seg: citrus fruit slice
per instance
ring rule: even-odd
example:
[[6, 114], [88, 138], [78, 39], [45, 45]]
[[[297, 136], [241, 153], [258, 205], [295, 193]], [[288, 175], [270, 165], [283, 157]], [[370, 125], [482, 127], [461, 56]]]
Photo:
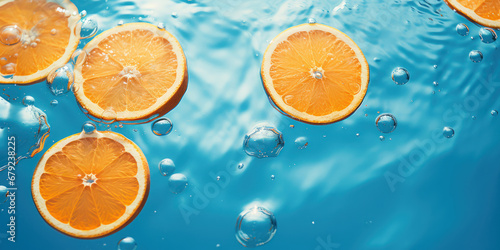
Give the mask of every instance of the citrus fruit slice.
[[276, 106], [282, 111], [297, 120], [313, 124], [328, 124], [344, 119], [353, 113], [361, 103], [366, 93], [369, 80], [369, 66], [360, 48], [346, 35], [338, 30], [328, 26], [319, 24], [304, 24], [287, 29], [279, 34], [270, 44], [264, 54], [261, 71], [262, 78], [265, 90]]
[[445, 0], [446, 3], [452, 8], [473, 21], [482, 25], [487, 26], [493, 28], [500, 28], [500, 0]]
[[179, 102], [187, 88], [187, 69], [186, 60], [181, 46], [174, 36], [168, 32], [154, 25], [145, 23], [130, 23], [113, 28], [104, 32], [96, 37], [85, 46], [75, 65], [75, 78], [74, 89], [77, 100], [84, 109], [94, 116], [106, 120], [132, 121], [150, 118], [155, 115], [161, 116], [175, 107]]
[[149, 192], [150, 180], [149, 168], [145, 157], [139, 148], [131, 141], [119, 134], [112, 132], [95, 132], [91, 134], [81, 133], [70, 136], [54, 144], [42, 157], [35, 170], [32, 181], [32, 196], [38, 211], [48, 224], [65, 234], [79, 238], [94, 238], [108, 235], [124, 227], [136, 217], [145, 203]]
[[72, 54], [76, 49], [80, 39], [79, 30], [76, 25], [80, 19], [76, 6], [70, 0], [15, 0], [11, 1], [0, 1], [0, 83], [13, 83], [22, 84], [31, 83], [46, 78], [51, 71], [61, 67], [68, 62]]

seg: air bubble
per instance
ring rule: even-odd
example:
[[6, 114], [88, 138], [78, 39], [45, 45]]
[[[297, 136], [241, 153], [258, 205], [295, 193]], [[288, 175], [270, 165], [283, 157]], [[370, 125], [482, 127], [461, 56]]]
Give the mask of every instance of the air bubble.
[[498, 111], [497, 110], [493, 110], [490, 112], [492, 116], [497, 116], [498, 115]]
[[122, 26], [124, 23], [123, 19], [122, 21], [121, 19], [117, 24], [117, 26]]
[[299, 149], [304, 149], [308, 146], [308, 142], [306, 137], [299, 137], [297, 138], [296, 138], [295, 142], [295, 146]]
[[309, 18], [308, 21], [309, 24], [315, 24], [316, 22], [317, 21], [313, 18]]
[[246, 247], [250, 247], [251, 248], [260, 246], [265, 244], [269, 242], [274, 236], [276, 232], [277, 228], [277, 222], [275, 217], [272, 212], [262, 207], [255, 207], [244, 211], [238, 216], [236, 224], [235, 235], [239, 243]]
[[379, 115], [376, 119], [376, 126], [379, 131], [383, 133], [390, 133], [394, 131], [396, 129], [397, 125], [397, 121], [395, 117], [391, 114], [386, 113]]
[[166, 159], [161, 160], [158, 166], [161, 174], [164, 176], [166, 176], [174, 173], [175, 169], [175, 166], [174, 161], [168, 158], [164, 158]]
[[462, 36], [467, 36], [469, 34], [469, 30], [468, 26], [462, 23], [461, 23], [457, 25], [456, 28], [457, 33]]
[[443, 130], [443, 136], [447, 138], [451, 138], [453, 137], [455, 132], [454, 131], [451, 127], [444, 127]]
[[10, 26], [5, 26], [0, 29], [0, 42], [4, 44], [5, 45], [14, 45], [20, 42], [21, 40], [22, 33], [20, 29], [17, 25], [8, 25]]
[[164, 23], [160, 23], [162, 22], [158, 23], [157, 28], [162, 30], [166, 28], [165, 27]]
[[436, 81], [434, 81], [433, 84], [434, 86], [438, 86], [440, 84]]
[[136, 250], [137, 248], [137, 244], [135, 240], [131, 237], [126, 237], [122, 239], [118, 242], [118, 250]]
[[101, 122], [107, 124], [111, 124], [115, 122], [117, 118], [117, 113], [111, 108], [109, 108], [102, 113], [100, 117], [101, 117]]
[[50, 105], [54, 107], [58, 105], [58, 101], [54, 99], [54, 101], [53, 99], [50, 103]]
[[73, 73], [72, 66], [66, 65], [62, 67], [55, 70], [50, 73], [49, 74], [47, 78], [47, 84], [52, 93], [56, 96], [58, 96], [66, 93], [70, 90], [72, 83], [73, 85], [74, 78]]
[[237, 167], [239, 168], [237, 169], [243, 169], [244, 168], [244, 164], [243, 163], [239, 163]]
[[280, 152], [284, 146], [284, 142], [282, 133], [275, 128], [270, 126], [264, 125], [258, 125], [250, 132], [246, 135], [244, 140], [243, 147], [247, 155], [252, 156], [259, 158], [274, 157], [278, 156]]
[[71, 61], [73, 65], [76, 65], [77, 60], [80, 55], [81, 55], [82, 51], [82, 49], [78, 49], [72, 54], [71, 59]]
[[271, 176], [271, 180], [275, 180], [275, 175], [271, 175], [270, 178]]
[[82, 21], [80, 35], [81, 39], [84, 39], [92, 37], [97, 33], [98, 27], [98, 23], [96, 19], [94, 18], [87, 18]]
[[477, 63], [481, 62], [483, 59], [483, 54], [478, 50], [474, 50], [469, 53], [469, 57], [472, 62]]
[[410, 75], [408, 71], [404, 68], [400, 67], [396, 67], [392, 72], [392, 80], [398, 85], [402, 85], [406, 84], [409, 80], [410, 79]]
[[22, 101], [23, 105], [26, 106], [33, 106], [35, 103], [35, 99], [31, 96], [25, 96]]
[[482, 42], [487, 44], [495, 42], [497, 39], [497, 35], [495, 31], [493, 29], [489, 28], [481, 28], [479, 32], [479, 36], [480, 36]]
[[163, 136], [168, 135], [171, 131], [173, 127], [173, 125], [171, 121], [167, 118], [160, 118], [153, 123], [151, 128], [153, 133], [158, 136]]
[[385, 139], [385, 137], [383, 136], [379, 136], [380, 141], [384, 141]]
[[96, 125], [94, 123], [90, 122], [86, 122], [82, 127], [82, 129], [85, 133], [86, 134], [91, 134], [95, 132], [96, 130]]
[[322, 72], [318, 71], [315, 71], [313, 74], [316, 79], [322, 79], [323, 77], [323, 76]]
[[79, 15], [80, 15], [81, 18], [85, 17], [87, 15], [87, 11], [86, 10], [82, 10]]
[[169, 178], [169, 188], [172, 193], [177, 194], [178, 194], [184, 191], [188, 184], [188, 182], [187, 177], [183, 174], [178, 174], [180, 173], [176, 174], [172, 174]]
[[172, 12], [171, 16], [174, 18], [177, 18], [178, 16], [177, 12]]

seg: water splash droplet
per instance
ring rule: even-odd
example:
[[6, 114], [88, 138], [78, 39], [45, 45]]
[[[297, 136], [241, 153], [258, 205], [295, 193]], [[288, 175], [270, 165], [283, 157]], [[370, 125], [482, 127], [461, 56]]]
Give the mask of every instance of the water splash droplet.
[[247, 155], [252, 156], [259, 158], [274, 157], [278, 156], [280, 152], [284, 146], [284, 142], [282, 133], [275, 128], [271, 126], [263, 125], [257, 125], [253, 130], [246, 135], [244, 140], [243, 147]]
[[62, 95], [68, 93], [74, 81], [73, 71], [72, 66], [67, 64], [67, 65], [52, 71], [48, 76], [47, 79], [47, 84], [52, 94], [56, 96]]
[[118, 242], [118, 250], [136, 250], [137, 248], [137, 244], [135, 240], [131, 237], [126, 237], [122, 239]]
[[121, 19], [117, 24], [117, 26], [122, 26], [124, 23], [123, 19], [122, 21]]
[[483, 54], [478, 50], [474, 50], [469, 53], [469, 57], [472, 62], [477, 63], [481, 62], [483, 59]]
[[272, 212], [262, 207], [254, 207], [244, 211], [238, 216], [236, 224], [235, 235], [239, 243], [246, 247], [255, 247], [263, 245], [269, 242], [274, 236], [276, 232], [277, 228], [277, 222], [275, 217]]
[[392, 72], [392, 80], [398, 85], [402, 85], [406, 84], [409, 80], [410, 79], [410, 75], [408, 71], [404, 68], [400, 67], [396, 67]]
[[5, 26], [0, 29], [0, 42], [5, 45], [14, 45], [20, 42], [21, 40], [22, 33], [20, 28], [16, 25], [7, 25], [9, 26]]
[[456, 29], [457, 33], [462, 36], [467, 36], [469, 34], [469, 30], [468, 26], [462, 23], [458, 24], [457, 23]]
[[375, 123], [378, 130], [383, 133], [390, 133], [394, 131], [396, 129], [397, 125], [397, 121], [395, 117], [391, 114], [385, 113], [380, 115], [376, 118], [376, 119]]
[[85, 19], [81, 21], [81, 28], [80, 35], [81, 39], [84, 39], [92, 37], [97, 34], [98, 28], [98, 23], [96, 19], [91, 17], [87, 18], [85, 18]]
[[82, 131], [83, 129], [84, 133], [89, 134], [93, 134], [96, 130], [97, 129], [95, 124], [91, 122], [86, 122], [82, 127]]
[[179, 174], [172, 174], [169, 178], [169, 188], [172, 193], [177, 194], [178, 194], [184, 191], [188, 184], [188, 182], [187, 177], [183, 174], [177, 173]]
[[164, 158], [166, 159], [161, 160], [158, 166], [161, 174], [164, 176], [166, 176], [174, 173], [175, 169], [175, 166], [174, 161], [168, 158]]
[[453, 137], [455, 132], [454, 131], [451, 127], [444, 127], [443, 130], [443, 136], [447, 138], [451, 138]]
[[57, 31], [54, 27], [53, 30], [52, 28], [50, 32], [51, 34], [52, 35], [56, 35], [57, 33]]
[[482, 42], [487, 44], [495, 42], [497, 39], [497, 35], [495, 31], [493, 29], [489, 28], [481, 28], [479, 32], [479, 35]]
[[316, 79], [322, 79], [323, 77], [323, 76], [322, 72], [318, 71], [315, 71], [313, 74]]
[[173, 125], [171, 121], [167, 118], [160, 118], [153, 123], [151, 128], [153, 133], [158, 136], [163, 136], [168, 135], [171, 131], [173, 127]]

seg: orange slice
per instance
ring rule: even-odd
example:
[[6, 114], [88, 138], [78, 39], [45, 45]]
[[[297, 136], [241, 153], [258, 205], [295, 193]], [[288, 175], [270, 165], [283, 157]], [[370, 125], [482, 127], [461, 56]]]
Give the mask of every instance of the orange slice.
[[446, 3], [452, 8], [473, 21], [482, 25], [487, 26], [493, 28], [500, 28], [500, 0], [445, 0]]
[[145, 23], [132, 23], [116, 27], [102, 33], [87, 44], [79, 57], [75, 66], [75, 95], [81, 106], [94, 116], [106, 120], [131, 121], [146, 119], [155, 115], [161, 116], [175, 107], [179, 102], [187, 88], [187, 69], [186, 60], [181, 46], [174, 36], [168, 32], [154, 25]]
[[13, 83], [22, 84], [31, 83], [46, 78], [50, 72], [65, 65], [69, 60], [72, 54], [76, 49], [80, 39], [79, 30], [76, 25], [80, 19], [76, 6], [70, 0], [15, 0], [11, 1], [0, 1], [0, 83]]
[[42, 157], [35, 170], [32, 181], [32, 196], [39, 213], [50, 225], [65, 234], [79, 238], [94, 238], [108, 235], [124, 227], [136, 217], [145, 203], [148, 195], [150, 183], [150, 175], [148, 165], [145, 157], [139, 148], [131, 141], [119, 134], [112, 132], [96, 132], [89, 134], [83, 133], [70, 136], [54, 144]]
[[276, 106], [282, 111], [297, 120], [313, 124], [328, 124], [344, 119], [353, 113], [361, 103], [366, 93], [369, 80], [369, 66], [360, 48], [346, 35], [338, 30], [328, 26], [319, 24], [304, 24], [287, 29], [279, 34], [270, 44], [264, 54], [261, 71], [262, 78], [265, 90]]

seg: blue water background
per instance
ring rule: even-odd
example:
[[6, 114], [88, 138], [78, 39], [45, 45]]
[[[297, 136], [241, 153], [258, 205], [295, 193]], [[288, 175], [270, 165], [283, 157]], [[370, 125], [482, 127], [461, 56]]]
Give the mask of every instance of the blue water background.
[[[48, 225], [38, 213], [31, 196], [31, 180], [34, 169], [43, 152], [56, 142], [80, 131], [87, 118], [78, 108], [72, 92], [58, 98], [51, 94], [45, 83], [23, 86], [3, 85], [3, 93], [10, 95], [9, 101], [19, 104], [25, 95], [34, 96], [37, 106], [47, 114], [52, 129], [44, 150], [33, 158], [21, 161], [17, 167], [16, 216], [16, 243], [7, 242], [8, 203], [0, 204], [0, 249], [115, 249], [119, 240], [127, 236], [135, 238], [140, 249], [243, 249], [234, 236], [237, 215], [250, 205], [259, 204], [275, 213], [278, 225], [276, 236], [261, 249], [500, 249], [500, 116], [490, 116], [491, 109], [500, 109], [500, 43], [483, 44], [478, 37], [479, 27], [453, 11], [441, 0], [413, 1], [340, 0], [328, 1], [296, 0], [207, 0], [179, 1], [163, 0], [103, 1], [75, 0], [76, 7], [99, 21], [99, 33], [117, 25], [118, 21], [164, 23], [167, 30], [177, 37], [184, 49], [189, 65], [189, 87], [180, 104], [165, 116], [173, 121], [174, 127], [171, 134], [160, 138], [151, 132], [151, 124], [115, 126], [99, 125], [98, 129], [116, 131], [133, 140], [145, 153], [151, 170], [151, 188], [148, 200], [139, 216], [123, 230], [102, 239], [82, 240], [63, 235]], [[339, 29], [351, 37], [363, 51], [370, 66], [371, 79], [366, 97], [360, 108], [346, 120], [327, 126], [307, 125], [283, 116], [270, 105], [260, 79], [260, 62], [268, 43], [283, 29], [307, 22], [309, 18]], [[258, 122], [270, 123], [284, 134], [285, 147], [277, 158], [257, 159], [246, 155], [242, 148], [243, 137]], [[168, 178], [161, 175], [156, 165], [164, 158], [174, 159], [177, 172], [188, 176], [189, 186], [183, 193], [175, 195], [168, 190]], [[378, 113], [392, 113], [397, 119], [399, 127], [382, 141], [374, 123]], [[396, 67], [404, 67], [412, 74], [409, 83], [400, 87], [391, 80], [391, 71]], [[481, 50], [485, 59], [480, 63], [472, 63], [468, 57], [469, 51]], [[460, 37], [455, 30], [457, 23], [466, 23], [470, 29], [470, 36]], [[299, 151], [293, 142], [298, 136], [308, 137], [308, 147]], [[444, 125], [454, 128], [456, 136], [447, 140], [441, 135]], [[196, 213], [187, 217], [182, 215], [180, 208], [190, 206]], [[6, 171], [0, 173], [0, 184], [6, 185]], [[204, 205], [192, 203], [206, 197]], [[54, 107], [49, 104], [54, 98], [60, 103]], [[240, 163], [246, 164], [242, 171], [235, 167]], [[80, 47], [90, 40], [84, 39]], [[203, 194], [208, 189], [210, 197]]]

